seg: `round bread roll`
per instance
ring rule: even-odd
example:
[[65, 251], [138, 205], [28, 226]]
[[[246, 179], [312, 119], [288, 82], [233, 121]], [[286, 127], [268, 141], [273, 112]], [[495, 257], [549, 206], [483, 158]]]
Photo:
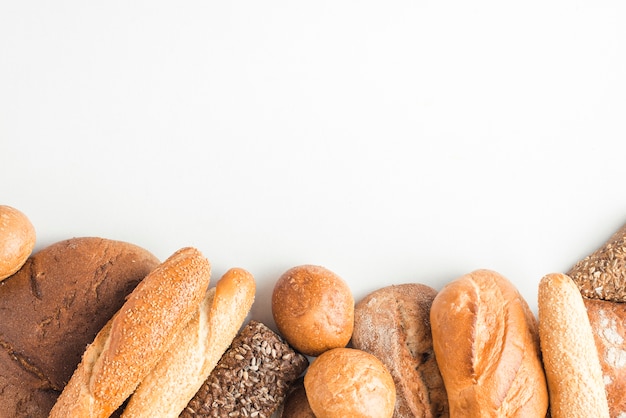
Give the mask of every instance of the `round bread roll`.
[[317, 356], [327, 350], [346, 346], [350, 340], [354, 324], [354, 300], [351, 291], [346, 282], [333, 272], [323, 267], [310, 265], [303, 265], [289, 269], [280, 277], [275, 285], [272, 297], [272, 313], [278, 329], [284, 338], [298, 351], [309, 356]]
[[28, 218], [20, 211], [12, 207], [4, 205], [0, 205], [0, 281], [1, 281], [14, 274], [21, 268], [33, 251], [36, 239], [36, 235], [34, 227]]
[[351, 348], [336, 348], [327, 351], [320, 355], [310, 366], [304, 378], [305, 391], [311, 408], [317, 418], [388, 418], [393, 417], [396, 395], [393, 378], [382, 362], [372, 355], [364, 351]]

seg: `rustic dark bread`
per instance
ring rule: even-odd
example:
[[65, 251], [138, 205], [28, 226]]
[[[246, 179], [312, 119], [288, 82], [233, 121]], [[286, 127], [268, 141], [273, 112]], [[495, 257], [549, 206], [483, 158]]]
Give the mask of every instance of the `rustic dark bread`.
[[626, 303], [620, 303], [595, 299], [583, 298], [599, 357], [608, 404], [610, 416], [615, 417], [626, 416]]
[[304, 385], [303, 378], [298, 378], [292, 385], [287, 396], [280, 412], [280, 418], [316, 418], [309, 404]]
[[186, 418], [199, 417], [230, 417], [234, 416], [269, 417], [279, 408], [288, 392], [291, 383], [299, 377], [308, 365], [308, 359], [288, 345], [284, 339], [260, 322], [251, 320], [238, 334], [198, 392], [179, 416]]
[[373, 354], [383, 362], [393, 377], [396, 389], [396, 400], [394, 417], [402, 417], [411, 418], [416, 416], [425, 418], [449, 416], [447, 397], [443, 381], [434, 354], [430, 322], [430, 308], [438, 291], [426, 285], [409, 283], [384, 287], [369, 294], [356, 304], [355, 311], [355, 320], [352, 341], [353, 347]]
[[448, 398], [450, 416], [465, 417], [544, 417], [548, 408], [548, 392], [539, 347], [537, 321], [523, 298], [511, 282], [496, 272], [485, 270], [478, 270], [450, 282], [439, 291], [431, 306], [431, 326], [435, 356], [444, 381]]
[[46, 417], [79, 362], [87, 344], [91, 342], [96, 334], [123, 304], [126, 297], [148, 273], [158, 265], [158, 259], [148, 251], [132, 244], [100, 238], [86, 237], [65, 240], [51, 245], [31, 256], [17, 273], [0, 283], [0, 311], [2, 315], [0, 326], [0, 417]]
[[591, 254], [579, 261], [566, 273], [576, 284], [584, 297], [621, 302], [626, 302], [626, 224], [616, 232], [599, 248]]

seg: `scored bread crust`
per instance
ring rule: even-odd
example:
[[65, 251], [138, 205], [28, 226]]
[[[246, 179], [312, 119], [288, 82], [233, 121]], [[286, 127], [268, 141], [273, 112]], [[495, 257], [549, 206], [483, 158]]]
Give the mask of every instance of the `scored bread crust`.
[[396, 389], [396, 400], [394, 417], [419, 417], [428, 418], [449, 416], [445, 387], [434, 356], [430, 323], [430, 309], [437, 292], [434, 288], [422, 284], [408, 283], [384, 287], [372, 292], [358, 302], [355, 308], [355, 321], [352, 342], [353, 347], [373, 354], [383, 362], [393, 377]]
[[435, 355], [444, 381], [448, 397], [450, 416], [463, 417], [544, 417], [548, 408], [548, 395], [536, 331], [536, 320], [525, 301], [514, 286], [507, 279], [495, 272], [487, 270], [478, 270], [452, 281], [437, 293], [431, 308], [431, 325]]
[[538, 295], [539, 333], [544, 366], [550, 394], [550, 410], [552, 418], [586, 418], [591, 417], [604, 418], [610, 416], [599, 357], [595, 344], [592, 330], [582, 297], [574, 281], [566, 275], [554, 272], [543, 277], [539, 284]]
[[122, 404], [170, 347], [175, 337], [190, 320], [206, 293], [210, 278], [210, 263], [196, 248], [186, 247], [177, 251], [148, 275], [132, 292], [122, 307], [97, 335], [93, 343], [88, 346], [78, 367], [51, 411], [50, 418], [73, 417], [106, 418]]
[[164, 355], [147, 377], [143, 380], [131, 398], [122, 415], [123, 418], [156, 417], [165, 418], [178, 416], [200, 388], [231, 343], [247, 317], [255, 297], [255, 282], [253, 276], [242, 268], [234, 268], [227, 271], [214, 287], [210, 289], [193, 318], [175, 340], [170, 351]]

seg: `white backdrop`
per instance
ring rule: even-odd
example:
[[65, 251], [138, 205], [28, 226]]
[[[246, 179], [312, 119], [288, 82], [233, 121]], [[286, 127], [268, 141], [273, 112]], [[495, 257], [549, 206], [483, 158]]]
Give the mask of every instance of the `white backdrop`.
[[256, 276], [259, 291], [252, 315], [272, 325], [269, 300], [276, 278], [289, 267], [307, 263], [324, 265], [347, 280], [357, 300], [373, 289], [395, 283], [420, 282], [440, 289], [445, 283], [477, 268], [491, 268], [511, 279], [535, 311], [537, 285], [543, 274], [565, 270], [596, 248], [626, 221], [626, 144], [626, 4], [621, 1], [433, 2], [425, 0], [372, 2], [318, 1], [314, 2], [16, 1], [0, 1], [0, 201], [28, 214], [38, 232], [37, 249], [72, 236], [100, 236], [139, 244], [163, 259], [182, 246], [195, 245], [212, 261], [215, 280], [230, 267], [244, 267]]

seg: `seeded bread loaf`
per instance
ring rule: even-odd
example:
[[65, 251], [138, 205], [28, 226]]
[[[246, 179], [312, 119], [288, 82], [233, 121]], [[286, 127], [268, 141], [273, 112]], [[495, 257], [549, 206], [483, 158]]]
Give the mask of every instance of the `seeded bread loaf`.
[[225, 418], [234, 416], [269, 417], [276, 411], [283, 402], [290, 386], [308, 366], [307, 358], [290, 347], [285, 340], [262, 323], [252, 320], [241, 330], [201, 388], [187, 406], [180, 416], [184, 418], [211, 417]]
[[626, 224], [616, 232], [599, 248], [591, 254], [579, 261], [566, 273], [576, 283], [583, 297], [621, 302], [626, 302]]
[[0, 418], [28, 417], [32, 418], [47, 417], [54, 403], [80, 361], [82, 353], [98, 332], [122, 305], [126, 297], [148, 273], [158, 265], [158, 259], [145, 249], [128, 243], [99, 238], [83, 237], [61, 241], [47, 247], [30, 257], [17, 273], [0, 283], [0, 311], [2, 315], [0, 326]]

